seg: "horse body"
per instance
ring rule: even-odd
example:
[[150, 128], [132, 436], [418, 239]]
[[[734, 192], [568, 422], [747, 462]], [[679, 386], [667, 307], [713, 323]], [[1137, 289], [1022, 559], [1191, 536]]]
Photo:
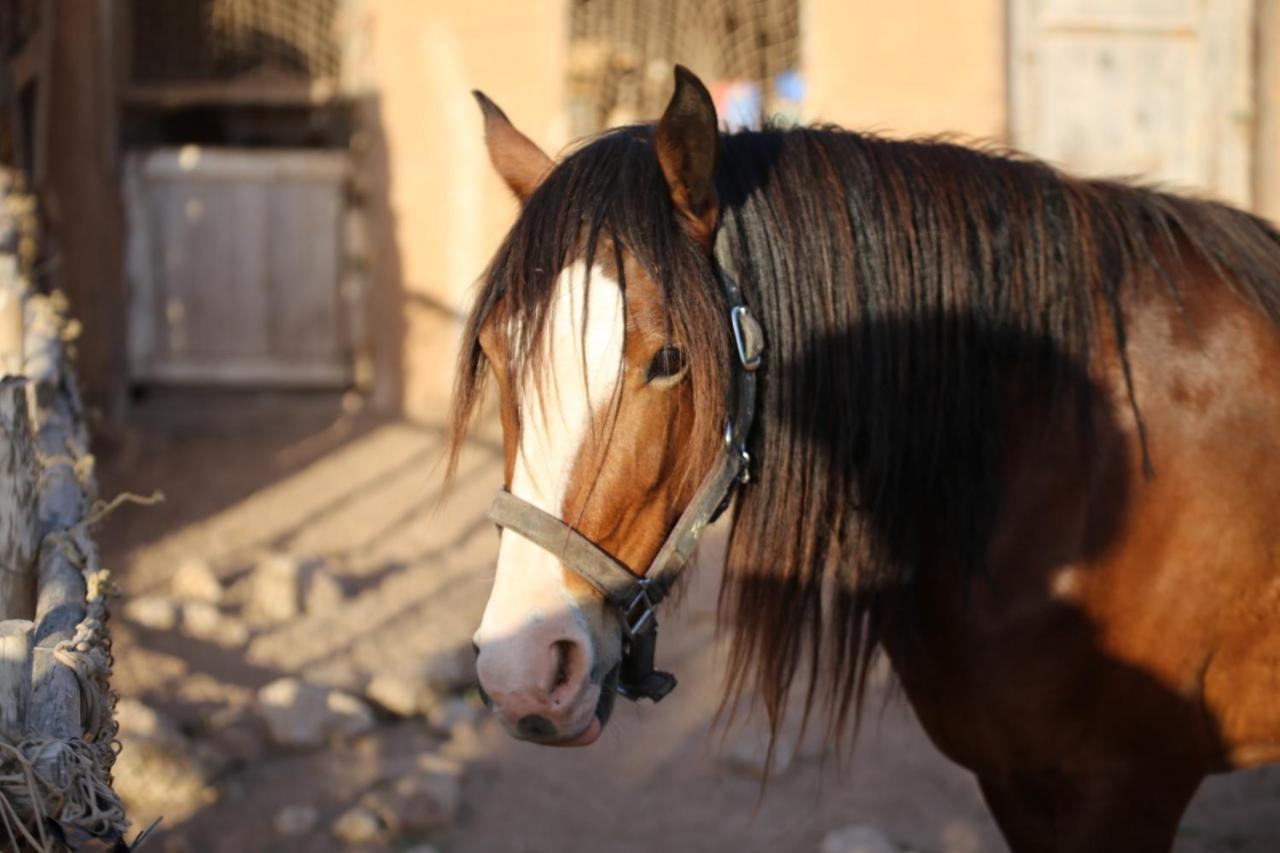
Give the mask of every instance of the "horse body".
[[[767, 338], [751, 484], [737, 494], [720, 611], [731, 640], [728, 695], [757, 694], [777, 726], [793, 687], [808, 682], [808, 708], [824, 706], [835, 739], [860, 702], [871, 657], [883, 648], [931, 740], [975, 775], [1012, 849], [1028, 851], [1168, 850], [1182, 812], [1204, 774], [1280, 760], [1280, 350], [1280, 235], [1246, 213], [1117, 184], [1071, 180], [1043, 166], [940, 143], [895, 143], [824, 128], [718, 135], [709, 96], [683, 71], [671, 106], [659, 125], [608, 132], [555, 166], [483, 98], [492, 161], [526, 207], [488, 273], [464, 346], [455, 424], [459, 438], [489, 371], [500, 388], [509, 490], [561, 520], [635, 572], [648, 565], [717, 453], [732, 355], [712, 265], [732, 266]], [[551, 743], [591, 743], [605, 724], [620, 651], [616, 616], [576, 573], [505, 532], [498, 579], [477, 641], [479, 678], [516, 736]], [[592, 269], [597, 285], [567, 286], [564, 269]], [[555, 458], [537, 485], [526, 453]]]
[[1098, 352], [1092, 375], [1106, 393], [1093, 412], [1092, 447], [1083, 447], [1074, 420], [1059, 418], [1050, 434], [1012, 441], [1004, 460], [1006, 502], [991, 543], [989, 581], [975, 583], [966, 597], [949, 571], [926, 572], [917, 629], [901, 640], [889, 631], [885, 643], [918, 717], [940, 750], [977, 774], [994, 814], [1015, 850], [1168, 850], [1180, 815], [1204, 774], [1280, 760], [1280, 668], [1280, 532], [1275, 523], [1280, 500], [1280, 378], [1270, 366], [1280, 364], [1280, 340], [1273, 323], [1201, 264], [1179, 283], [1180, 303], [1159, 292], [1136, 297], [1126, 312], [1134, 397], [1140, 401], [1152, 471], [1145, 470], [1142, 443], [1113, 345]]

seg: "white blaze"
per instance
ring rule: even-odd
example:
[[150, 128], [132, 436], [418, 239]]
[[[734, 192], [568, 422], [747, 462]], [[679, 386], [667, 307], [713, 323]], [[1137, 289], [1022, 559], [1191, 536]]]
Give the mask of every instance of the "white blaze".
[[[514, 495], [559, 518], [576, 457], [590, 427], [593, 412], [612, 399], [622, 360], [625, 324], [623, 298], [619, 284], [596, 267], [591, 270], [589, 292], [586, 286], [586, 265], [580, 260], [559, 274], [553, 312], [545, 329], [548, 373], [540, 384], [531, 376], [528, 387], [521, 389], [521, 441], [516, 453], [510, 490]], [[565, 585], [561, 565], [555, 557], [517, 534], [502, 534], [495, 581], [476, 639], [514, 636], [526, 624], [572, 613], [576, 619], [583, 619]]]

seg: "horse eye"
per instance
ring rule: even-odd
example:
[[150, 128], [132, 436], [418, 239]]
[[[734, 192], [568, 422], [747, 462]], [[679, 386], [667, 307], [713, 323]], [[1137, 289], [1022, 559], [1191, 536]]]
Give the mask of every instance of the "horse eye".
[[674, 377], [682, 373], [686, 366], [684, 352], [679, 347], [668, 345], [659, 350], [650, 363], [647, 371], [646, 382]]

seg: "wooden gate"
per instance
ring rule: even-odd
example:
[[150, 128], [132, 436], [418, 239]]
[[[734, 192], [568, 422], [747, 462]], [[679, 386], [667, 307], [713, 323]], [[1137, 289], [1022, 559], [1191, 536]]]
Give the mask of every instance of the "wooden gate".
[[126, 166], [125, 201], [128, 218], [127, 280], [129, 292], [129, 363], [131, 381], [268, 386], [344, 387], [352, 378], [352, 330], [361, 306], [359, 295], [344, 291], [343, 220], [348, 161], [345, 153], [319, 150], [223, 149], [188, 146], [131, 153]]
[[1110, 176], [1133, 175], [1207, 193], [1249, 208], [1252, 198], [1254, 3], [1248, 0], [1010, 0], [1011, 139], [1016, 147], [1081, 173]]

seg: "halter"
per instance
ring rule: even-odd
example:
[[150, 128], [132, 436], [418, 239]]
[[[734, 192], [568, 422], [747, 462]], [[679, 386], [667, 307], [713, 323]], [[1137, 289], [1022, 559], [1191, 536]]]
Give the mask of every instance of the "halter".
[[733, 413], [726, 422], [723, 446], [694, 496], [644, 573], [636, 574], [568, 524], [501, 488], [487, 513], [498, 526], [516, 533], [555, 556], [567, 567], [598, 590], [617, 611], [624, 642], [616, 691], [625, 698], [659, 701], [677, 685], [675, 675], [654, 669], [657, 626], [656, 609], [686, 566], [707, 525], [716, 520], [728, 506], [736, 485], [748, 483], [750, 459], [746, 447], [755, 413], [756, 372], [763, 360], [764, 332], [743, 301], [739, 285], [726, 269], [718, 245], [715, 262], [716, 276], [724, 292], [736, 355]]

